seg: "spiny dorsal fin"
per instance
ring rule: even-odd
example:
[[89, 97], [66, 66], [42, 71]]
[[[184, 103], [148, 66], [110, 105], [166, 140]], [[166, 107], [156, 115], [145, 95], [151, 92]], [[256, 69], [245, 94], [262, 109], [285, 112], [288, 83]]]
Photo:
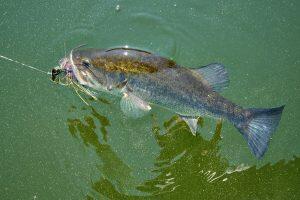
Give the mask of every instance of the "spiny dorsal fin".
[[205, 81], [206, 79], [207, 81], [214, 91], [218, 92], [222, 92], [224, 89], [228, 87], [229, 83], [229, 78], [228, 73], [223, 65], [219, 63], [213, 63], [206, 66], [202, 67], [198, 69], [192, 69], [195, 71], [199, 73], [200, 73], [200, 75], [204, 77]]

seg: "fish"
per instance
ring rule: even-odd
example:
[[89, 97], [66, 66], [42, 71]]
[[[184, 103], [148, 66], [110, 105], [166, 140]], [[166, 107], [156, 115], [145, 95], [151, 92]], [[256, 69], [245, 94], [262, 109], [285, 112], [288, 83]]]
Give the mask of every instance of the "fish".
[[192, 134], [196, 136], [197, 128], [197, 121], [200, 116], [205, 116], [217, 119], [226, 119], [233, 124], [236, 129], [242, 134], [255, 157], [259, 159], [263, 157], [268, 147], [272, 135], [275, 131], [280, 121], [284, 106], [269, 108], [244, 108], [223, 97], [220, 93], [229, 86], [229, 76], [223, 64], [219, 63], [212, 63], [205, 66], [194, 68], [183, 66], [178, 64], [173, 60], [148, 51], [126, 47], [119, 47], [107, 49], [87, 48], [78, 47], [71, 50], [69, 55], [63, 58], [59, 64], [59, 67], [53, 70], [52, 79], [55, 80], [58, 72], [64, 72], [69, 79], [76, 84], [79, 85], [87, 91], [91, 90], [99, 92], [105, 92], [121, 98], [120, 103], [120, 107], [124, 114], [130, 117], [135, 118], [141, 117], [149, 112], [155, 104], [156, 105], [176, 113], [186, 122], [190, 129]]

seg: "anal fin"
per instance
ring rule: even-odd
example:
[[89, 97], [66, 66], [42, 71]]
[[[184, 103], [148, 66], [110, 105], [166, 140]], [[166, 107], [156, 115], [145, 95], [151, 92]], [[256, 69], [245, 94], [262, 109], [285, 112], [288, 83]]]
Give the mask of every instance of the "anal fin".
[[189, 127], [193, 135], [196, 135], [197, 127], [198, 117], [195, 118], [195, 117], [184, 116], [180, 115], [181, 119], [184, 120]]

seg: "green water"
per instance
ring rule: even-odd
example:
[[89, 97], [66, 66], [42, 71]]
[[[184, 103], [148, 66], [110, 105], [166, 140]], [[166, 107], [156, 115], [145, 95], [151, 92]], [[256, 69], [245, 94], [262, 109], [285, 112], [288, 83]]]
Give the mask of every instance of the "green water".
[[286, 105], [279, 128], [272, 138], [268, 151], [262, 160], [255, 159], [243, 138], [229, 122], [218, 124], [215, 120], [204, 118], [200, 120], [197, 137], [192, 136], [186, 124], [177, 119], [176, 114], [154, 106], [150, 114], [140, 119], [135, 120], [126, 118], [120, 111], [119, 100], [107, 95], [102, 95], [102, 101], [87, 100], [91, 106], [86, 106], [71, 89], [55, 84], [45, 75], [4, 60], [0, 60], [0, 120], [0, 199], [196, 199], [300, 199], [300, 189], [300, 149], [299, 124], [300, 112], [300, 39], [300, 4], [297, 0], [285, 1], [241, 1], [237, 0], [225, 1], [200, 1], [196, 0], [182, 1], [140, 1], [136, 0], [122, 1], [7, 1], [1, 0], [0, 5], [0, 54], [22, 61], [47, 71], [58, 64], [58, 60], [64, 56], [65, 52], [81, 44], [87, 44], [91, 47], [105, 48], [127, 45], [144, 49], [172, 58], [186, 67], [202, 66], [214, 62], [221, 62], [225, 64], [230, 74], [230, 87], [224, 92], [224, 96], [245, 107], [270, 107]]

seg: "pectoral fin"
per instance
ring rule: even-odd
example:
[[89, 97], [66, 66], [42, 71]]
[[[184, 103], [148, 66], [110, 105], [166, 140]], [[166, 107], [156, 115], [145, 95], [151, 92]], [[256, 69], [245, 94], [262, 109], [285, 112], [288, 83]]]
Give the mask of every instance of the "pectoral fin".
[[129, 92], [125, 92], [123, 97], [122, 98], [120, 103], [121, 109], [127, 117], [138, 118], [144, 116], [147, 112], [151, 110], [151, 106], [146, 102], [133, 94]]
[[197, 118], [193, 117], [185, 116], [180, 116], [182, 120], [184, 120], [189, 127], [193, 135], [196, 135], [197, 128], [198, 116]]

